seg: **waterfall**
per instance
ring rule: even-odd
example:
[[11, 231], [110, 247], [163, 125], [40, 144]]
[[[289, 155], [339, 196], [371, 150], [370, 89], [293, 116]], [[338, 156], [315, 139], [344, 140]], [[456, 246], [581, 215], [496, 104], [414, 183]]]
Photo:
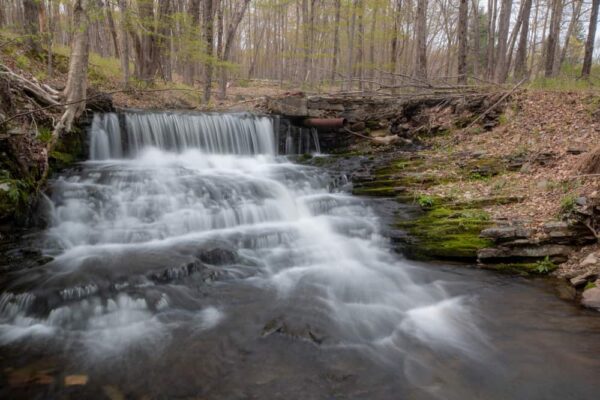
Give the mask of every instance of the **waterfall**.
[[[379, 220], [367, 203], [344, 192], [344, 185], [334, 185], [330, 176], [319, 168], [294, 164], [277, 153], [273, 119], [245, 114], [128, 113], [95, 115], [90, 134], [90, 161], [53, 179], [48, 220], [52, 222], [43, 234], [44, 252], [53, 261], [6, 277], [6, 291], [0, 298], [0, 346], [34, 339], [66, 356], [85, 354], [90, 360], [118, 363], [129, 354], [159, 354], [171, 352], [173, 359], [201, 354], [201, 363], [221, 368], [229, 364], [227, 347], [222, 355], [213, 353], [227, 345], [218, 341], [243, 338], [239, 347], [262, 354], [270, 347], [261, 344], [261, 337], [277, 332], [318, 344], [324, 342], [341, 355], [351, 350], [378, 362], [397, 364], [409, 357], [420, 359], [416, 344], [470, 356], [482, 342], [462, 296], [450, 296], [443, 282], [394, 255], [380, 232]], [[289, 153], [320, 151], [316, 130], [290, 127], [284, 141]], [[143, 361], [126, 365], [144, 367]], [[283, 358], [286, 366], [295, 364]]]
[[122, 129], [117, 113], [95, 114], [91, 129], [90, 159], [95, 160], [129, 158], [136, 157], [144, 148], [153, 147], [163, 150], [181, 153], [189, 149], [198, 149], [208, 153], [249, 155], [256, 154], [264, 154], [275, 155], [276, 149], [272, 120], [266, 117], [258, 117], [246, 114], [235, 115], [209, 114], [153, 113], [141, 113], [130, 112], [122, 114], [125, 123]]

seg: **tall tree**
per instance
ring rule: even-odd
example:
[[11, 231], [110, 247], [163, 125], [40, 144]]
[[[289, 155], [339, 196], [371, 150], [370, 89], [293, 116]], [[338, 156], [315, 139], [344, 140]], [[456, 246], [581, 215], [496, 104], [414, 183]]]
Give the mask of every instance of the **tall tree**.
[[592, 6], [587, 38], [585, 48], [584, 61], [582, 69], [582, 77], [588, 79], [591, 73], [592, 59], [596, 34], [598, 15], [600, 0], [592, 0]]
[[126, 88], [129, 84], [130, 77], [129, 64], [129, 42], [128, 38], [129, 26], [128, 28], [129, 20], [129, 16], [127, 6], [127, 0], [119, 0], [119, 5], [121, 16], [120, 24], [121, 38], [121, 55], [120, 59], [123, 76], [123, 84]]
[[212, 90], [213, 56], [213, 0], [204, 0], [203, 9], [203, 34], [205, 55], [204, 70], [204, 84], [203, 99], [205, 103], [210, 102]]
[[40, 39], [39, 18], [38, 5], [36, 0], [23, 0], [24, 25], [26, 36], [26, 41], [30, 50], [35, 54], [40, 54], [41, 50]]
[[522, 23], [520, 29], [520, 34], [519, 41], [515, 58], [515, 67], [514, 72], [515, 78], [520, 79], [524, 78], [527, 73], [527, 66], [526, 62], [527, 50], [527, 45], [529, 30], [529, 21], [532, 4], [532, 0], [524, 0], [522, 14]]
[[[242, 4], [237, 6], [237, 11], [231, 19], [227, 30], [227, 34], [223, 51], [223, 53], [220, 59], [221, 63], [225, 63], [229, 61], [231, 53], [238, 27], [241, 22], [251, 0], [242, 0]], [[220, 98], [225, 98], [226, 96], [228, 72], [227, 68], [224, 64], [221, 68], [220, 93]]]
[[467, 53], [468, 49], [467, 44], [468, 10], [468, 0], [460, 0], [459, 10], [458, 33], [458, 45], [459, 49], [458, 54], [458, 84], [467, 84]]
[[498, 28], [498, 41], [496, 50], [495, 61], [496, 65], [495, 80], [500, 83], [502, 83], [506, 80], [508, 68], [508, 57], [507, 53], [508, 43], [508, 37], [512, 7], [512, 0], [502, 0], [501, 10], [499, 15]]
[[333, 56], [332, 60], [331, 81], [332, 85], [335, 80], [337, 69], [339, 50], [340, 43], [339, 42], [339, 37], [341, 5], [341, 0], [335, 0], [335, 8], [334, 31]]
[[67, 82], [62, 95], [67, 104], [64, 112], [54, 131], [54, 142], [61, 131], [71, 131], [74, 120], [82, 114], [85, 109], [85, 101], [87, 89], [87, 77], [89, 53], [89, 29], [90, 23], [87, 11], [89, 0], [76, 0], [74, 4], [73, 13], [73, 21], [74, 31]]
[[427, 80], [427, 4], [427, 0], [418, 0], [417, 5], [416, 28], [416, 53], [415, 76], [423, 80]]
[[546, 42], [545, 67], [544, 75], [547, 77], [555, 76], [556, 71], [554, 66], [555, 64], [555, 59], [557, 55], [557, 49], [559, 42], [560, 29], [561, 25], [563, 0], [553, 0], [551, 10], [550, 28], [548, 32], [548, 36]]

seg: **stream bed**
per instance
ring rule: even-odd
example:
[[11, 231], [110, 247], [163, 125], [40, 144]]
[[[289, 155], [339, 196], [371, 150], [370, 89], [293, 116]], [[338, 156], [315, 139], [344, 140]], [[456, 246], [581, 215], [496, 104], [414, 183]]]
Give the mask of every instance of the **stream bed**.
[[11, 269], [0, 278], [0, 398], [153, 399], [595, 399], [600, 391], [600, 317], [557, 298], [546, 281], [514, 278], [462, 266], [415, 263], [396, 255], [382, 232], [382, 223], [373, 202], [352, 196], [323, 169], [295, 164], [279, 153], [270, 118], [247, 115], [129, 113], [119, 119], [116, 114], [96, 115], [90, 134], [90, 160], [54, 178], [45, 210], [49, 228], [29, 235], [49, 261], [43, 265]]

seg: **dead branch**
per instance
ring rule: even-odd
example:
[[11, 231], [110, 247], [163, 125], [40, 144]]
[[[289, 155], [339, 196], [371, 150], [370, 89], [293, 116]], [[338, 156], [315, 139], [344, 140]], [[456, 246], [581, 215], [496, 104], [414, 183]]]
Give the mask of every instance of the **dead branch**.
[[511, 90], [507, 92], [497, 101], [483, 112], [464, 129], [468, 129], [484, 117], [497, 106], [507, 98], [513, 93], [515, 92], [517, 88], [521, 86], [526, 80], [526, 78], [524, 78], [516, 84]]

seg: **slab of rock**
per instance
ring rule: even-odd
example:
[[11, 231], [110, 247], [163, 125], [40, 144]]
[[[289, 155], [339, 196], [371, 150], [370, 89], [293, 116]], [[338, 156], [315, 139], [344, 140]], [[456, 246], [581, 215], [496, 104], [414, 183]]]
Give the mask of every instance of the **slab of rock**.
[[516, 247], [500, 246], [492, 248], [485, 248], [478, 251], [478, 260], [484, 263], [496, 261], [525, 260], [531, 260], [531, 261], [544, 259], [546, 257], [552, 258], [552, 261], [557, 262], [565, 262], [571, 252], [571, 247], [560, 245], [526, 245]]
[[580, 267], [585, 268], [600, 264], [600, 259], [597, 254], [593, 253], [591, 253], [580, 263]]
[[586, 290], [583, 292], [581, 301], [582, 305], [586, 307], [595, 309], [600, 311], [600, 287], [595, 287]]
[[493, 227], [485, 229], [480, 233], [480, 237], [491, 239], [495, 241], [505, 241], [519, 239], [525, 239], [531, 235], [531, 231], [523, 227], [507, 226], [502, 227]]
[[571, 279], [570, 280], [571, 285], [575, 286], [576, 287], [584, 286], [589, 281], [597, 279], [598, 273], [594, 271], [588, 271], [584, 273], [579, 275], [578, 275]]
[[283, 98], [275, 99], [269, 99], [267, 106], [269, 110], [273, 113], [288, 116], [308, 116], [308, 112], [307, 99], [303, 96], [299, 95], [297, 96], [288, 96]]

